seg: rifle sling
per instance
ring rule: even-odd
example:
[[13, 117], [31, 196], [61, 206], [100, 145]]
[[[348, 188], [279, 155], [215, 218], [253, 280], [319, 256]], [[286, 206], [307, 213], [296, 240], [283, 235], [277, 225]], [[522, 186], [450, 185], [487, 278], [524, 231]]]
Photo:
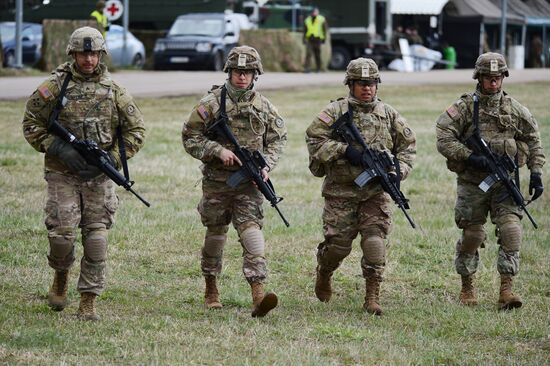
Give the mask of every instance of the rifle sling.
[[67, 71], [67, 75], [64, 81], [60, 90], [60, 94], [58, 96], [56, 104], [53, 111], [52, 112], [52, 116], [56, 119], [63, 108], [64, 106], [63, 100], [68, 86], [68, 84], [72, 78], [72, 73], [68, 72]]

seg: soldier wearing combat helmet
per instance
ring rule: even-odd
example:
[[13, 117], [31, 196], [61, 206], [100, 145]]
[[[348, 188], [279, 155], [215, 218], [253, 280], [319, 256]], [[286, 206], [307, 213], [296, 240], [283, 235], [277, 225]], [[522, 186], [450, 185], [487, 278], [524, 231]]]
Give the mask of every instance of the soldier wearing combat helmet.
[[[440, 115], [436, 123], [437, 149], [447, 160], [448, 168], [457, 174], [457, 200], [455, 208], [455, 221], [462, 234], [456, 245], [455, 267], [462, 280], [460, 303], [470, 306], [478, 304], [473, 282], [479, 261], [479, 248], [484, 246], [486, 235], [484, 228], [488, 213], [496, 229], [499, 246], [497, 264], [497, 269], [500, 275], [500, 293], [498, 301], [498, 309], [503, 310], [522, 307], [522, 299], [512, 292], [512, 281], [519, 271], [519, 253], [522, 241], [521, 210], [507, 193], [500, 181], [485, 192], [478, 186], [488, 175], [488, 159], [483, 155], [476, 153], [467, 146], [466, 141], [474, 131], [474, 96], [479, 97], [478, 130], [494, 155], [502, 158], [506, 155], [520, 167], [526, 165], [530, 171], [529, 193], [533, 195], [531, 200], [535, 200], [543, 193], [542, 168], [545, 162], [537, 121], [525, 107], [502, 90], [503, 79], [510, 75], [504, 57], [497, 53], [484, 53], [477, 58], [472, 78], [478, 81], [474, 92], [464, 94]], [[519, 174], [518, 169], [510, 175]]]
[[[62, 105], [57, 121], [79, 140], [91, 140], [109, 154], [112, 164], [119, 168], [140, 149], [143, 143], [145, 130], [142, 115], [128, 91], [113, 81], [106, 67], [100, 60], [106, 52], [105, 41], [97, 29], [84, 27], [75, 30], [70, 37], [66, 51], [73, 61], [59, 65], [49, 78], [40, 85], [27, 102], [23, 122], [24, 137], [38, 151], [45, 154], [45, 179], [47, 183], [46, 223], [50, 248], [48, 256], [49, 265], [55, 270], [54, 280], [48, 295], [48, 301], [51, 308], [59, 312], [66, 307], [69, 271], [75, 259], [74, 253], [77, 228], [81, 228], [83, 251], [77, 288], [81, 295], [78, 316], [85, 320], [98, 320], [94, 299], [104, 291], [106, 262], [107, 234], [114, 221], [114, 217], [118, 204], [114, 183], [95, 166], [90, 164], [68, 143], [48, 130], [48, 121], [60, 100]], [[124, 142], [125, 154], [120, 151], [119, 140]]]
[[328, 302], [332, 294], [331, 278], [333, 273], [351, 252], [353, 240], [360, 234], [361, 238], [360, 244], [363, 254], [361, 266], [366, 285], [366, 293], [364, 307], [365, 311], [371, 314], [382, 315], [382, 309], [379, 303], [379, 292], [386, 261], [386, 244], [392, 221], [392, 203], [389, 196], [374, 179], [361, 188], [354, 183], [355, 178], [363, 172], [361, 146], [349, 144], [339, 137], [335, 136], [333, 126], [340, 117], [351, 109], [354, 123], [370, 148], [388, 152], [398, 163], [398, 168], [388, 172], [392, 180], [397, 183], [409, 176], [416, 153], [416, 141], [414, 133], [404, 118], [393, 108], [380, 100], [377, 96], [378, 85], [381, 81], [377, 65], [372, 59], [360, 58], [349, 62], [343, 83], [349, 87], [349, 95], [327, 105], [314, 119], [306, 131], [306, 141], [310, 157], [310, 170], [315, 176], [324, 177], [322, 192], [325, 202], [323, 217], [324, 241], [318, 245], [315, 293], [320, 301]]
[[[243, 274], [251, 287], [253, 307], [252, 316], [263, 317], [278, 304], [275, 293], [264, 293], [263, 285], [267, 274], [264, 237], [261, 230], [263, 226], [262, 193], [249, 181], [243, 182], [233, 189], [226, 184], [227, 178], [237, 171], [241, 163], [234, 152], [234, 146], [222, 137], [208, 133], [207, 129], [217, 120], [224, 108], [228, 118], [227, 124], [241, 146], [253, 151], [260, 151], [265, 157], [268, 166], [261, 172], [266, 181], [271, 171], [275, 168], [287, 139], [287, 131], [283, 120], [273, 105], [253, 88], [255, 79], [263, 72], [260, 56], [254, 48], [246, 46], [232, 48], [223, 70], [228, 73], [228, 78], [223, 86], [214, 86], [199, 102], [193, 109], [183, 127], [182, 138], [185, 150], [195, 158], [201, 160], [203, 177], [202, 184], [203, 195], [198, 207], [202, 222], [206, 229], [201, 261], [201, 267], [205, 282], [205, 306], [212, 309], [222, 308], [216, 280], [222, 270], [222, 255], [230, 222], [237, 231], [243, 250]], [[222, 92], [226, 97], [225, 106], [221, 106]]]

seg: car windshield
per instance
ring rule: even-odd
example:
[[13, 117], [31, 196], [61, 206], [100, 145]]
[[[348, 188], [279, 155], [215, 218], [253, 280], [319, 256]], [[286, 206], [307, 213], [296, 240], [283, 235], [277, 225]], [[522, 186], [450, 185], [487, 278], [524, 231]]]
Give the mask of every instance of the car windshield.
[[188, 19], [178, 19], [171, 28], [168, 34], [169, 36], [184, 35], [216, 36], [222, 35], [223, 29], [224, 24], [223, 19], [192, 19], [186, 18]]
[[1, 24], [0, 27], [0, 34], [2, 41], [6, 42], [11, 40], [15, 38], [15, 26], [11, 25]]

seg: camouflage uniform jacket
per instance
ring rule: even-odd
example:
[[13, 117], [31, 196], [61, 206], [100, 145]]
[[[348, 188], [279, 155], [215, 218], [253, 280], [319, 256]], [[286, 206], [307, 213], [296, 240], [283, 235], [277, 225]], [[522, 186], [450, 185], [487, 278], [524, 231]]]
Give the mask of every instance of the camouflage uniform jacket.
[[[369, 147], [381, 151], [385, 150], [389, 152], [399, 160], [402, 179], [407, 177], [412, 168], [412, 163], [416, 155], [416, 139], [415, 134], [406, 121], [395, 109], [376, 98], [372, 103], [362, 103], [351, 97], [346, 97], [331, 103], [315, 118], [306, 131], [306, 141], [310, 157], [310, 169], [316, 165], [321, 171], [311, 172], [318, 176], [326, 175], [323, 185], [323, 196], [355, 198], [361, 198], [365, 199], [381, 191], [380, 185], [369, 184], [362, 188], [355, 185], [354, 180], [362, 171], [361, 167], [351, 165], [344, 155], [348, 144], [341, 139], [334, 136], [332, 126], [338, 118], [348, 110], [348, 103], [352, 105], [354, 121]], [[353, 146], [360, 151], [361, 146]]]
[[[528, 109], [523, 106], [504, 92], [489, 96], [483, 95], [477, 92], [480, 96], [479, 113], [479, 129], [482, 137], [488, 144], [494, 153], [499, 155], [508, 154], [513, 160], [518, 154], [518, 165], [522, 166], [526, 164], [532, 172], [542, 173], [542, 167], [545, 162], [537, 122]], [[487, 172], [478, 171], [468, 166], [466, 161], [472, 152], [465, 144], [466, 139], [473, 133], [473, 93], [464, 94], [445, 111], [438, 119], [436, 124], [437, 146], [438, 151], [447, 159], [447, 165], [450, 170], [457, 173], [459, 181], [469, 182], [477, 185], [487, 176]]]
[[65, 95], [68, 101], [59, 116], [58, 121], [79, 139], [86, 139], [95, 141], [103, 150], [109, 151], [116, 161], [117, 168], [121, 168], [121, 163], [116, 134], [117, 127], [121, 125], [123, 139], [125, 143], [127, 158], [131, 158], [143, 145], [145, 130], [142, 114], [127, 90], [115, 83], [104, 65], [100, 64], [97, 70], [93, 75], [88, 77], [78, 72], [74, 63], [67, 62], [59, 66], [46, 81], [42, 83], [27, 101], [23, 122], [23, 130], [25, 138], [37, 151], [45, 153], [45, 170], [74, 176], [57, 157], [49, 155], [47, 151], [55, 136], [47, 131], [49, 117], [55, 106], [63, 82], [68, 72], [72, 72], [72, 79], [69, 83]]
[[[252, 90], [247, 92], [236, 102], [231, 98], [228, 91], [226, 99], [226, 111], [228, 118], [228, 125], [241, 146], [252, 151], [261, 151], [267, 162], [269, 170], [273, 170], [277, 163], [287, 140], [287, 131], [283, 120], [269, 100], [256, 91]], [[235, 171], [239, 169], [239, 165], [225, 166], [218, 157], [223, 147], [234, 152], [234, 146], [224, 138], [206, 132], [207, 128], [219, 117], [221, 88], [215, 85], [211, 91], [200, 100], [199, 104], [194, 107], [183, 127], [182, 134], [183, 145], [186, 151], [195, 158], [201, 160], [204, 164], [202, 168], [204, 179], [219, 182], [224, 181]]]

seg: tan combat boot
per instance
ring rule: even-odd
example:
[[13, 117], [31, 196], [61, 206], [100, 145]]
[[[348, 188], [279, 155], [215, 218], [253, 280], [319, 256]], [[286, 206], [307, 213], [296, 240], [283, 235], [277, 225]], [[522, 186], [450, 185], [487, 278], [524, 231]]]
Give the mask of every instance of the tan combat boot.
[[462, 282], [462, 287], [459, 299], [462, 305], [469, 306], [474, 306], [478, 304], [476, 297], [475, 290], [473, 283], [474, 275], [469, 275], [467, 276], [461, 276]]
[[48, 295], [48, 303], [51, 308], [56, 311], [62, 311], [66, 307], [67, 303], [67, 295], [69, 272], [67, 271], [59, 271], [55, 270], [54, 279], [53, 283], [50, 288]]
[[520, 308], [522, 305], [522, 301], [520, 297], [512, 293], [512, 285], [513, 275], [501, 275], [501, 279], [500, 294], [499, 298], [498, 303], [499, 310], [510, 310], [516, 308]]
[[366, 291], [365, 302], [363, 307], [368, 313], [380, 316], [383, 314], [382, 308], [380, 307], [379, 302], [380, 279], [378, 277], [370, 275], [370, 276], [366, 277]]
[[77, 315], [81, 320], [97, 321], [101, 318], [97, 315], [95, 307], [95, 299], [97, 295], [93, 293], [86, 292], [81, 293], [81, 298], [79, 307]]
[[331, 281], [332, 273], [326, 273], [320, 270], [320, 266], [317, 266], [316, 270], [316, 274], [315, 293], [318, 299], [323, 302], [328, 302], [332, 296], [332, 292]]
[[223, 307], [219, 300], [219, 294], [216, 283], [216, 277], [212, 275], [206, 275], [205, 278], [206, 287], [205, 285], [205, 304], [206, 308], [211, 309], [219, 309]]
[[278, 299], [275, 293], [269, 292], [264, 295], [263, 284], [258, 282], [253, 282], [255, 283], [251, 283], [251, 287], [253, 303], [252, 317], [264, 317], [270, 311], [277, 306]]

